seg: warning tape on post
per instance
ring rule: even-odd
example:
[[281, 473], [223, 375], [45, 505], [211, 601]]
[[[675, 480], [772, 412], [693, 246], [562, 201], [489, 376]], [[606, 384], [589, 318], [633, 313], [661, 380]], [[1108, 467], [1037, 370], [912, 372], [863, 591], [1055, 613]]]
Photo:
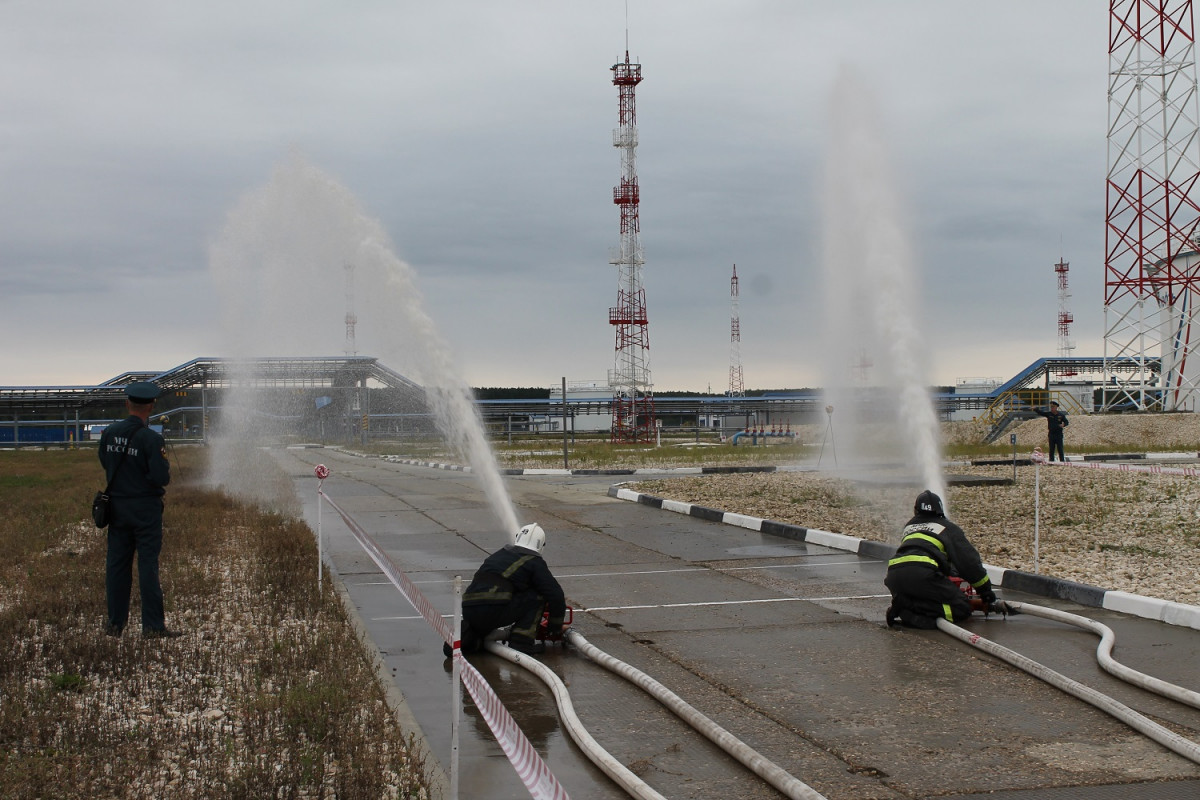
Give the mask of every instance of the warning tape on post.
[[[508, 712], [491, 687], [482, 676], [462, 655], [461, 650], [455, 649], [454, 656], [459, 662], [461, 679], [470, 696], [524, 785], [535, 800], [569, 800], [569, 796]], [[428, 599], [396, 565], [361, 526], [319, 487], [318, 495], [334, 509], [366, 552], [393, 584], [445, 642], [453, 644], [453, 629]], [[324, 475], [317, 475], [322, 480], [329, 475], [326, 469]]]
[[427, 621], [445, 642], [453, 643], [453, 631], [444, 618], [412, 582], [391, 560], [371, 537], [331, 498], [322, 490], [317, 491], [340, 516], [362, 547], [388, 578], [413, 606], [416, 611]]
[[1125, 463], [1118, 464], [1094, 461], [1059, 461], [1047, 460], [1041, 450], [1036, 448], [1031, 457], [1031, 461], [1037, 464], [1078, 468], [1154, 474], [1173, 475], [1191, 477], [1200, 477], [1200, 468], [1189, 468], [1167, 467], [1159, 465], [1137, 465]]

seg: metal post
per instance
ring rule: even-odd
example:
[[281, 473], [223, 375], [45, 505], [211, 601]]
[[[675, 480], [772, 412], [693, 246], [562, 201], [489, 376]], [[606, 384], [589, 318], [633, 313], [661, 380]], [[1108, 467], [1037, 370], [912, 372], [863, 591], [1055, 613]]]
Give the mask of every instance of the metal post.
[[462, 608], [462, 576], [454, 576], [454, 616], [453, 621], [454, 651], [452, 655], [452, 716], [451, 725], [452, 739], [450, 779], [450, 800], [457, 800], [459, 781], [459, 725], [462, 704], [461, 693], [461, 630]]
[[567, 385], [565, 375], [562, 378], [562, 400], [563, 404], [562, 409], [563, 447], [563, 459], [564, 469], [569, 469], [568, 456], [567, 404]]
[[1039, 571], [1039, 549], [1040, 527], [1040, 461], [1035, 460], [1035, 525], [1034, 548], [1034, 572], [1036, 575]]
[[1017, 460], [1016, 456], [1017, 450], [1017, 435], [1014, 433], [1010, 435], [1010, 440], [1013, 450], [1013, 454], [1012, 458], [1013, 462], [1013, 481], [1015, 486], [1017, 479]]
[[319, 591], [323, 593], [323, 535], [322, 522], [323, 494], [319, 484], [318, 493], [317, 532], [318, 536], [318, 585]]

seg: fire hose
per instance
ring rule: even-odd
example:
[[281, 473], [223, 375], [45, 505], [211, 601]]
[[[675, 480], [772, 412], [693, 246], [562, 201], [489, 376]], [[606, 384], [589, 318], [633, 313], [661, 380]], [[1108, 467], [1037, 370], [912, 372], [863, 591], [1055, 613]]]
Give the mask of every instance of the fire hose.
[[583, 726], [575, 712], [568, 691], [559, 677], [536, 659], [493, 641], [487, 641], [484, 645], [486, 650], [530, 671], [550, 688], [566, 729], [576, 743], [593, 763], [633, 797], [639, 800], [667, 800], [660, 794], [634, 774], [598, 744]]
[[1115, 633], [1103, 624], [1089, 618], [1051, 608], [1023, 603], [1009, 603], [1022, 613], [1037, 616], [1086, 629], [1101, 636], [1101, 641], [1097, 649], [1097, 660], [1103, 669], [1122, 680], [1175, 701], [1200, 709], [1200, 693], [1187, 689], [1135, 670], [1113, 659], [1111, 655], [1115, 640]]
[[[645, 691], [731, 756], [792, 800], [827, 800], [823, 796], [782, 769], [705, 716], [653, 678], [595, 647], [572, 627], [563, 632], [563, 639], [601, 666], [633, 683]], [[484, 645], [487, 650], [531, 671], [551, 688], [568, 732], [589, 758], [606, 774], [636, 798], [658, 798], [662, 797], [600, 747], [583, 727], [573, 709], [569, 694], [562, 682], [553, 672], [536, 660], [490, 640]]]
[[705, 716], [650, 676], [598, 649], [572, 628], [563, 635], [569, 643], [579, 649], [590, 659], [641, 688], [698, 731], [753, 772], [792, 800], [826, 800], [824, 796], [782, 769]]
[[[964, 629], [940, 617], [936, 623], [942, 631], [1000, 659], [1107, 713], [1175, 753], [1200, 765], [1200, 746], [1160, 725], [1116, 700], [1001, 645]], [[1008, 603], [1017, 611], [1079, 626], [1101, 634], [1102, 638], [1097, 657], [1104, 669], [1122, 679], [1180, 701], [1194, 705], [1191, 699], [1181, 699], [1189, 696], [1194, 698], [1197, 694], [1144, 674], [1119, 664], [1109, 655], [1115, 638], [1111, 630], [1101, 624], [1075, 615], [1025, 603]]]

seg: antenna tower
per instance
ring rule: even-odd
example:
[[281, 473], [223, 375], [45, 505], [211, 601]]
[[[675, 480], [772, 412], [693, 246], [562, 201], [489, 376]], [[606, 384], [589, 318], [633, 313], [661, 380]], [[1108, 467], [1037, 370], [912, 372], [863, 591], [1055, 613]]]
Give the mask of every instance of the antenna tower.
[[345, 328], [345, 353], [349, 356], [357, 356], [355, 336], [355, 330], [358, 318], [354, 312], [354, 265], [347, 262], [344, 266], [345, 278], [345, 297], [346, 301]]
[[740, 348], [739, 290], [736, 267], [734, 263], [731, 281], [731, 336], [729, 382], [728, 396], [732, 398], [744, 398], [745, 396]]
[[[1058, 357], [1067, 358], [1072, 357], [1075, 346], [1070, 336], [1070, 328], [1073, 321], [1073, 316], [1069, 309], [1070, 294], [1068, 281], [1069, 263], [1061, 259], [1053, 266], [1057, 277], [1058, 297]], [[1073, 368], [1069, 368], [1061, 374], [1072, 375], [1076, 374]]]
[[621, 178], [613, 193], [614, 204], [620, 207], [621, 246], [609, 259], [618, 269], [618, 305], [609, 309], [609, 324], [615, 326], [615, 365], [609, 376], [609, 385], [613, 392], [612, 408], [613, 416], [611, 439], [614, 443], [652, 441], [655, 437], [654, 408], [649, 364], [648, 319], [642, 276], [643, 256], [639, 235], [639, 191], [636, 170], [637, 133], [635, 107], [635, 89], [642, 79], [640, 64], [631, 63], [626, 49], [625, 62], [612, 65], [613, 81], [619, 92], [619, 127], [614, 130], [613, 145], [621, 151]]
[[1104, 376], [1107, 389], [1102, 408], [1128, 403], [1139, 409], [1183, 410], [1196, 407], [1198, 360], [1187, 358], [1200, 336], [1200, 319], [1194, 309], [1196, 290], [1200, 284], [1200, 257], [1196, 246], [1200, 169], [1197, 158], [1200, 118], [1198, 114], [1192, 0], [1111, 0], [1109, 20], [1109, 99], [1104, 322]]

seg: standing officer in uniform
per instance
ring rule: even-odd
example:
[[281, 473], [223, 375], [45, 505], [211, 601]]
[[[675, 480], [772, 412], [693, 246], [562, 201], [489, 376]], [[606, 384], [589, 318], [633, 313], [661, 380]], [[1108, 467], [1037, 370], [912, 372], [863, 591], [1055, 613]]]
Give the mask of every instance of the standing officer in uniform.
[[[545, 651], [545, 643], [535, 642], [535, 635], [545, 609], [549, 608], [548, 633], [553, 636], [561, 633], [566, 611], [564, 592], [540, 554], [546, 542], [545, 531], [537, 524], [530, 524], [521, 528], [514, 541], [489, 556], [477, 571], [463, 595], [462, 647], [464, 652], [478, 651], [487, 636], [498, 628], [511, 624], [512, 628], [508, 636], [508, 647], [528, 655]], [[448, 644], [443, 650], [446, 656], [453, 654]]]
[[979, 610], [993, 610], [1012, 613], [1008, 605], [998, 603], [987, 572], [977, 551], [967, 538], [961, 528], [945, 517], [941, 497], [927, 489], [917, 497], [912, 518], [903, 530], [903, 537], [894, 557], [889, 560], [885, 583], [892, 595], [892, 603], [885, 614], [888, 627], [894, 627], [898, 621], [909, 627], [936, 630], [938, 617], [956, 623], [970, 616], [974, 609], [970, 598], [948, 578], [957, 575], [975, 588], [981, 601]]
[[107, 427], [100, 438], [99, 459], [111, 484], [106, 571], [106, 589], [108, 616], [105, 634], [120, 637], [129, 615], [133, 559], [137, 556], [141, 609], [142, 634], [144, 638], [174, 638], [182, 633], [166, 630], [162, 589], [159, 580], [159, 557], [162, 545], [164, 494], [171, 477], [163, 437], [146, 425], [160, 389], [151, 382], [134, 382], [125, 388], [128, 417]]
[[1050, 401], [1048, 410], [1034, 409], [1035, 413], [1047, 419], [1048, 426], [1049, 460], [1053, 461], [1055, 452], [1057, 450], [1060, 461], [1065, 461], [1064, 448], [1064, 428], [1068, 426], [1069, 422], [1065, 413], [1059, 411], [1059, 404], [1055, 401]]

